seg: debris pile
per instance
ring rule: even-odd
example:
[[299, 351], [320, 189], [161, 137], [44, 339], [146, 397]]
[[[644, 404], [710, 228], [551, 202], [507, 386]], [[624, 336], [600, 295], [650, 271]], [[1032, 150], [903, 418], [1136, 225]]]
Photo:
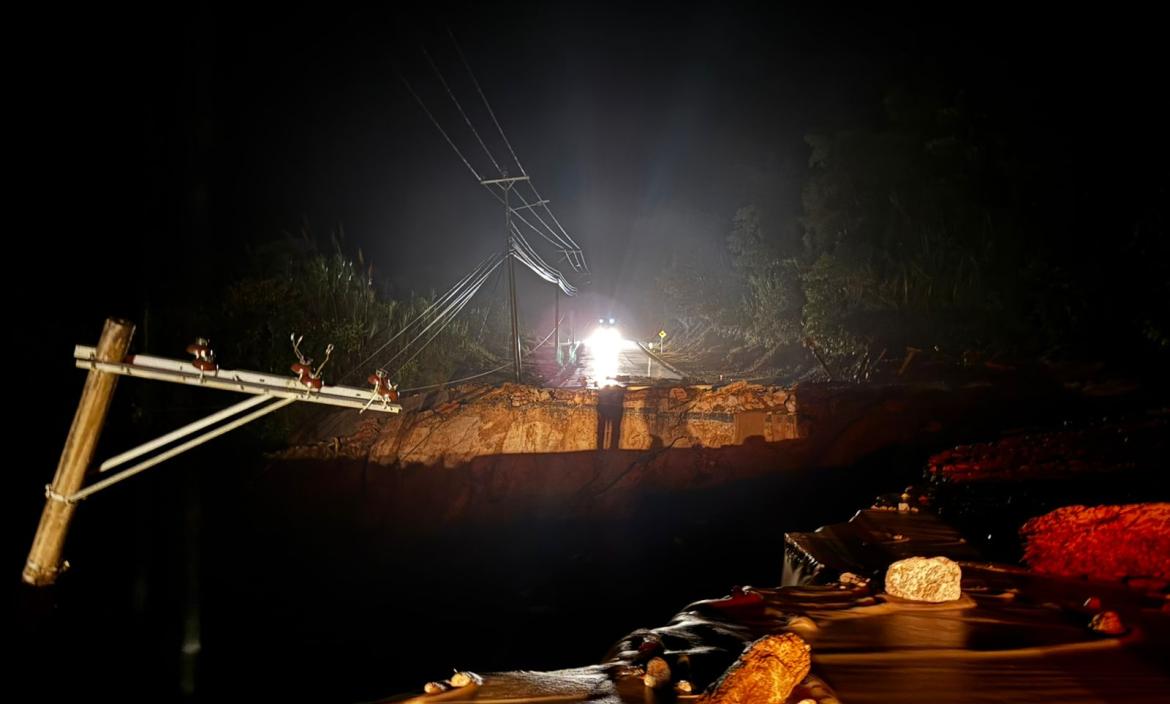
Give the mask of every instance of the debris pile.
[[1084, 429], [1012, 436], [997, 441], [960, 446], [934, 455], [929, 459], [929, 471], [934, 478], [956, 483], [1066, 478], [1092, 473], [1125, 471], [1146, 463], [1144, 458], [1162, 456], [1169, 423], [1164, 419], [1156, 418], [1117, 424], [1105, 424]]
[[1020, 530], [1025, 542], [1024, 561], [1036, 572], [1074, 577], [1087, 577], [1099, 580], [1148, 580], [1165, 584], [1170, 581], [1170, 503], [1141, 503], [1141, 504], [1090, 506], [1077, 505], [1064, 507], [1027, 521]]

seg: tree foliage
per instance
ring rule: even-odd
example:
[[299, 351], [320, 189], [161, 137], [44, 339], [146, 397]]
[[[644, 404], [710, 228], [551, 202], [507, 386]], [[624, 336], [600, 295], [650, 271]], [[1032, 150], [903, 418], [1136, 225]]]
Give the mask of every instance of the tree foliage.
[[[807, 333], [835, 357], [856, 356], [875, 343], [896, 348], [903, 346], [988, 347], [1012, 336], [1000, 334], [1022, 326], [1025, 321], [1008, 319], [1027, 308], [1018, 302], [1018, 287], [1009, 278], [1008, 264], [1017, 260], [1023, 226], [1012, 201], [1024, 176], [997, 159], [997, 135], [987, 132], [960, 106], [905, 105], [896, 95], [887, 101], [888, 121], [881, 129], [851, 130], [809, 137], [810, 171], [803, 195], [806, 258], [810, 263], [802, 279], [807, 299], [803, 317]], [[987, 322], [995, 320], [997, 330], [988, 329]]]
[[716, 290], [734, 291], [735, 305], [723, 305], [717, 313], [741, 326], [750, 341], [767, 347], [810, 340], [831, 364], [842, 369], [884, 348], [898, 355], [905, 346], [1027, 355], [1082, 354], [1123, 333], [1164, 351], [1170, 347], [1164, 206], [1156, 201], [1147, 214], [1118, 212], [1116, 221], [1103, 225], [1116, 231], [1116, 243], [1081, 220], [1071, 196], [1078, 182], [1066, 171], [1064, 146], [1044, 134], [1015, 127], [1011, 117], [994, 119], [972, 107], [961, 94], [948, 101], [899, 91], [889, 93], [880, 122], [807, 135], [809, 157], [798, 214], [777, 214], [763, 202], [736, 211], [725, 243], [729, 270], [719, 288], [696, 274], [688, 291], [674, 291], [712, 314], [711, 303], [723, 299]]
[[801, 332], [800, 320], [804, 297], [799, 278], [800, 272], [798, 260], [786, 256], [782, 239], [770, 236], [761, 222], [761, 215], [757, 206], [746, 206], [739, 209], [734, 217], [732, 230], [726, 241], [733, 268], [742, 279], [744, 287], [740, 306], [747, 312], [747, 331], [749, 340], [769, 347], [785, 344], [795, 344], [799, 339]]

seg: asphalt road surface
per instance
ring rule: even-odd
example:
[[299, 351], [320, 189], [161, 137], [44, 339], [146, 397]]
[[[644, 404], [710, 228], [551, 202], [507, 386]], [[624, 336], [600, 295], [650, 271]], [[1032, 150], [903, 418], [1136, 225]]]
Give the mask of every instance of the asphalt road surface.
[[608, 385], [620, 385], [647, 383], [662, 380], [681, 379], [679, 375], [645, 353], [635, 341], [616, 337], [608, 340], [582, 342], [577, 349], [576, 364], [551, 377], [553, 386], [564, 388], [583, 387], [602, 387]]

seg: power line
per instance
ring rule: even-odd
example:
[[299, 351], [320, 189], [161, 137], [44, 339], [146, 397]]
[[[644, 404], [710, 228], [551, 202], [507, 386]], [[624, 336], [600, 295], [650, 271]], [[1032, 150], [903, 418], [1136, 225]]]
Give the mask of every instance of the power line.
[[[419, 338], [437, 322], [443, 318], [447, 318], [439, 328], [405, 361], [399, 366], [395, 377], [428, 346], [458, 315], [479, 289], [487, 278], [502, 262], [502, 256], [492, 267], [480, 277], [475, 286], [467, 291], [459, 300], [452, 304], [453, 308], [449, 307], [450, 315], [446, 312], [421, 331], [410, 344]], [[385, 368], [396, 358], [409, 348], [409, 344], [381, 366]]]
[[485, 96], [479, 83], [471, 69], [452, 31], [448, 28], [448, 33], [453, 45], [495, 125], [514, 160], [519, 168], [522, 175], [527, 176], [528, 175], [518, 158], [514, 149], [504, 133], [496, 116]]
[[443, 75], [423, 45], [421, 50], [435, 74], [466, 123], [490, 160], [495, 167], [497, 172], [502, 176], [504, 172], [476, 129], [448, 84]]
[[[546, 240], [563, 250], [572, 248], [557, 235], [555, 230], [546, 222], [522, 194], [518, 190], [514, 192], [524, 204], [526, 208], [530, 209], [533, 215], [552, 235], [558, 242], [554, 242], [542, 233], [540, 233]], [[541, 200], [538, 196], [537, 203], [539, 204]], [[547, 203], [543, 205], [547, 210]], [[531, 180], [529, 180], [529, 186], [531, 187]]]
[[417, 341], [439, 322], [444, 321], [440, 329], [419, 348], [399, 369], [415, 357], [440, 333], [462, 309], [470, 299], [475, 294], [491, 272], [503, 262], [503, 255], [496, 255], [496, 259], [490, 268], [479, 277], [474, 284], [456, 298], [425, 327], [400, 350], [379, 366], [384, 369], [392, 362], [410, 349], [413, 344]]
[[[506, 135], [480, 85], [452, 31], [448, 26], [448, 34], [460, 59], [496, 128], [520, 170], [522, 176], [528, 175]], [[556, 224], [561, 234], [574, 249], [580, 250], [580, 246], [572, 239], [548, 206], [545, 203], [544, 208], [550, 217]], [[534, 185], [530, 180], [529, 185], [538, 201], [544, 200]]]
[[348, 372], [338, 380], [343, 381], [348, 378], [356, 371], [361, 368], [397, 339], [427, 316], [433, 310], [438, 306], [442, 305], [469, 281], [489, 262], [500, 255], [495, 253], [481, 261], [471, 272], [466, 275], [443, 294], [435, 299], [432, 303], [414, 318], [407, 323], [396, 333]]
[[397, 72], [399, 77], [408, 91], [430, 119], [440, 133], [473, 175], [477, 181], [482, 181], [482, 178], [454, 143], [450, 137], [424, 103], [401, 72]]
[[438, 388], [461, 383], [479, 378], [501, 371], [510, 366], [512, 362], [508, 362], [493, 369], [473, 375], [461, 378], [419, 387], [414, 387], [400, 390], [401, 393], [426, 390], [434, 388]]
[[[516, 208], [510, 208], [513, 217], [521, 221], [533, 231], [562, 251], [566, 251], [566, 245], [562, 242], [556, 242], [551, 239], [538, 228], [522, 216]], [[504, 204], [504, 198], [496, 191], [488, 187], [488, 191], [499, 203]], [[531, 207], [526, 201], [526, 207]]]
[[545, 345], [554, 334], [559, 326], [559, 323], [563, 322], [566, 316], [562, 315], [556, 322], [553, 329], [549, 333], [542, 341], [529, 350], [529, 354]]
[[[543, 207], [550, 217], [557, 226], [561, 233], [568, 242], [572, 244], [574, 249], [580, 251], [581, 247], [576, 243], [561, 224], [546, 203]], [[530, 180], [529, 184], [537, 200], [544, 200], [536, 189], [534, 183], [533, 185]]]
[[482, 344], [483, 335], [486, 325], [495, 306], [495, 297], [498, 290], [499, 284], [502, 277], [498, 276], [494, 278], [491, 291], [488, 297], [488, 303], [480, 329], [476, 337], [476, 344]]
[[449, 316], [453, 317], [478, 290], [486, 278], [502, 261], [502, 255], [497, 255], [497, 258], [491, 268], [484, 272], [464, 291], [448, 303], [444, 309], [428, 324], [396, 353], [379, 367], [384, 368], [404, 353], [428, 331], [442, 320], [443, 322], [440, 331], [449, 321]]
[[[516, 209], [512, 209], [512, 214], [531, 229], [555, 247], [564, 251], [575, 250], [579, 251], [580, 247], [568, 237], [563, 228], [552, 213], [546, 203], [540, 204], [542, 199], [530, 181], [530, 186], [537, 195], [537, 201], [545, 210], [568, 240], [568, 242], [561, 238], [553, 228], [541, 218], [534, 205], [528, 202], [526, 198], [516, 190], [516, 192], [524, 204], [549, 232], [553, 236], [551, 238], [522, 216]], [[482, 178], [469, 161], [458, 148], [452, 139], [407, 80], [400, 71], [399, 76], [407, 89], [432, 122], [436, 128], [478, 181], [483, 182]], [[431, 58], [428, 52], [422, 47], [423, 52], [439, 80], [489, 158], [502, 175], [503, 171], [465, 112], [436, 65]], [[502, 197], [489, 187], [488, 191], [500, 202], [504, 202]], [[485, 97], [485, 105], [491, 113], [490, 105], [487, 105]], [[508, 142], [501, 129], [501, 136]], [[517, 165], [524, 171], [522, 166], [517, 160]], [[512, 151], [510, 142], [507, 147]], [[475, 75], [471, 74], [473, 81]]]
[[[565, 259], [574, 270], [584, 270], [584, 258], [579, 246], [572, 239], [535, 188], [506, 135], [453, 33], [447, 29], [454, 47], [499, 134], [521, 173], [520, 177], [507, 178], [506, 173], [485, 142], [436, 63], [424, 46], [419, 46], [427, 62], [459, 113], [501, 178], [485, 181], [402, 73], [397, 72], [407, 90], [448, 144], [480, 184], [505, 206], [507, 245], [505, 252], [492, 259], [492, 265], [484, 272], [480, 266], [447, 293], [441, 300], [444, 307], [433, 319], [381, 366], [386, 367], [407, 352], [435, 326], [440, 326], [398, 367], [398, 373], [415, 359], [455, 318], [478, 292], [492, 272], [506, 259], [508, 263], [512, 314], [512, 335], [514, 339], [514, 367], [519, 381], [521, 361], [513, 273], [513, 259], [518, 260], [543, 279], [555, 285], [567, 295], [572, 296], [577, 292], [565, 279], [562, 273], [545, 262], [512, 221], [513, 216], [563, 253]], [[534, 204], [516, 190], [518, 197], [544, 229], [537, 228], [509, 204], [508, 196], [515, 182], [526, 179], [536, 198]], [[424, 317], [422, 315], [375, 351], [375, 355]], [[537, 210], [541, 206], [557, 228], [553, 228]], [[437, 300], [424, 314], [441, 303]], [[497, 193], [493, 185], [498, 185], [501, 192]]]
[[559, 287], [568, 295], [574, 295], [575, 289], [565, 282], [560, 272], [547, 265], [539, 255], [532, 251], [529, 245], [525, 245], [525, 247], [517, 248], [515, 252], [517, 259], [525, 264], [542, 278]]
[[[403, 393], [426, 390], [448, 386], [457, 384], [483, 377], [503, 370], [512, 365], [510, 361], [492, 369], [472, 375], [425, 386], [407, 388], [399, 390]], [[552, 337], [556, 329], [555, 325], [552, 331], [539, 343], [529, 350], [529, 354], [542, 347]], [[560, 322], [563, 322], [565, 316], [561, 316]]]

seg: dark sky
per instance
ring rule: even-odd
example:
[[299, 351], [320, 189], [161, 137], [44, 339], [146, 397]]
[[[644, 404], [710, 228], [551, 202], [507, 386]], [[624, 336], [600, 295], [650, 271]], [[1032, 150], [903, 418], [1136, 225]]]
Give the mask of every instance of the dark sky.
[[[77, 321], [99, 320], [109, 311], [137, 317], [145, 299], [207, 294], [250, 246], [309, 224], [322, 239], [340, 222], [350, 249], [360, 248], [400, 289], [441, 289], [501, 243], [501, 209], [484, 193], [403, 88], [397, 73], [408, 78], [479, 169], [491, 168], [425, 64], [420, 47], [429, 49], [500, 159], [505, 154], [446, 37], [453, 30], [527, 169], [569, 232], [583, 245], [594, 272], [587, 290], [635, 313], [656, 272], [678, 252], [701, 252], [718, 259], [735, 208], [753, 201], [796, 212], [807, 156], [805, 133], [879, 119], [882, 94], [897, 84], [976, 92], [1057, 148], [1067, 142], [1070, 164], [1085, 170], [1086, 188], [1108, 202], [1117, 183], [1159, 168], [1162, 81], [1157, 26], [1149, 14], [1112, 4], [1094, 12], [1029, 10], [983, 3], [945, 10], [881, 4], [862, 9], [827, 3], [571, 4], [543, 2], [348, 9], [333, 4], [252, 6], [188, 4], [160, 9], [101, 8], [30, 18], [23, 24], [33, 47], [19, 62], [15, 84], [21, 129], [9, 135], [24, 168], [21, 204], [34, 223], [16, 238], [30, 268], [44, 267], [76, 290], [87, 290]], [[526, 297], [552, 296], [550, 290], [524, 285]]]

